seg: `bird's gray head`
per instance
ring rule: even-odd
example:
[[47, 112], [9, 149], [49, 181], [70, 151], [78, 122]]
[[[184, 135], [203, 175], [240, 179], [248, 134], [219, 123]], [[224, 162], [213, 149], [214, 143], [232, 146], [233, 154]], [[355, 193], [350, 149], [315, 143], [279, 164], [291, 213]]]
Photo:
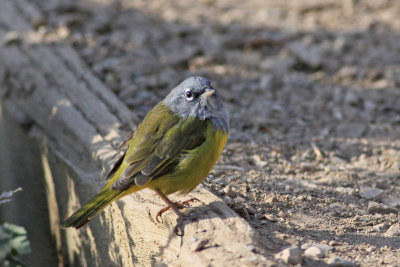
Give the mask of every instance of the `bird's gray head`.
[[171, 90], [171, 91], [163, 102], [174, 111], [184, 118], [193, 117], [201, 119], [201, 120], [210, 119], [216, 127], [226, 132], [229, 130], [229, 122], [227, 114], [224, 112], [222, 103], [216, 91], [212, 86], [210, 81], [203, 77], [190, 77]]

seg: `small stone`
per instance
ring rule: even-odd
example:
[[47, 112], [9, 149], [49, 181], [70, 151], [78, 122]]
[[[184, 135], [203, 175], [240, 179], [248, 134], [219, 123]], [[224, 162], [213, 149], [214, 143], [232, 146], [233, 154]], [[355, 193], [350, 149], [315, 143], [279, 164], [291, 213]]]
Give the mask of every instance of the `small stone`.
[[400, 224], [395, 224], [393, 225], [385, 232], [384, 236], [389, 237], [399, 237], [400, 235]]
[[313, 164], [311, 163], [306, 162], [302, 162], [300, 165], [300, 168], [302, 172], [314, 172], [315, 170], [315, 168]]
[[265, 201], [266, 204], [272, 204], [277, 202], [278, 200], [275, 196], [272, 196], [268, 197]]
[[278, 218], [272, 214], [265, 214], [264, 216], [268, 221], [273, 222], [278, 222], [278, 221], [283, 219], [279, 218]]
[[339, 193], [347, 195], [351, 195], [354, 189], [353, 188], [343, 187], [338, 187], [334, 189], [336, 190], [335, 191]]
[[285, 188], [285, 192], [293, 192], [294, 189], [293, 186], [289, 185], [286, 185]]
[[57, 35], [61, 38], [65, 39], [66, 38], [70, 35], [70, 33], [69, 29], [65, 26], [59, 26], [56, 30]]
[[232, 186], [230, 185], [228, 185], [221, 191], [225, 194], [231, 198], [235, 198], [237, 195], [237, 193], [236, 192], [232, 190]]
[[232, 205], [233, 204], [233, 200], [229, 197], [227, 196], [226, 195], [223, 199], [226, 204], [228, 205]]
[[261, 167], [263, 167], [267, 165], [269, 163], [266, 161], [262, 160], [260, 156], [258, 155], [254, 155], [252, 158], [256, 166]]
[[340, 257], [332, 257], [334, 258], [330, 258], [327, 262], [328, 266], [333, 267], [349, 267], [356, 266], [356, 264], [352, 262], [347, 260]]
[[400, 207], [400, 198], [386, 198], [382, 200], [382, 202], [392, 208], [396, 208], [399, 209]]
[[355, 105], [359, 103], [360, 101], [360, 96], [354, 92], [350, 90], [348, 90], [344, 98], [345, 103], [349, 105]]
[[388, 223], [384, 222], [385, 223], [378, 224], [374, 226], [373, 225], [373, 229], [379, 232], [383, 232], [389, 229], [390, 225]]
[[364, 187], [362, 188], [361, 188], [359, 193], [362, 198], [368, 199], [368, 200], [377, 198], [383, 194], [384, 192], [385, 191], [377, 188], [368, 187]]
[[333, 248], [332, 246], [321, 244], [306, 243], [302, 245], [301, 248], [305, 250], [304, 254], [309, 257], [314, 257], [323, 258], [327, 257], [329, 253]]
[[250, 214], [254, 215], [258, 213], [258, 211], [254, 208], [250, 206], [248, 206], [247, 209], [249, 213]]
[[260, 88], [265, 89], [265, 88], [269, 88], [269, 87], [273, 82], [273, 75], [269, 74], [268, 75], [262, 76], [260, 79], [259, 84]]
[[338, 241], [334, 240], [331, 240], [331, 242], [330, 240], [328, 244], [331, 246], [337, 246], [339, 244]]
[[226, 184], [226, 182], [227, 182], [225, 178], [216, 178], [218, 179], [213, 179], [213, 183], [220, 184]]
[[277, 259], [281, 260], [285, 263], [287, 264], [291, 264], [295, 265], [301, 263], [302, 261], [302, 251], [300, 247], [296, 246], [292, 246], [283, 250], [277, 254], [275, 255], [275, 259]]
[[368, 204], [368, 209], [367, 209], [370, 214], [388, 214], [392, 213], [397, 214], [398, 212], [398, 210], [394, 208], [390, 208], [390, 207], [384, 204], [381, 204], [373, 201], [369, 201]]
[[358, 68], [354, 66], [344, 66], [338, 71], [337, 76], [343, 79], [344, 78], [351, 78], [356, 76], [358, 71]]
[[316, 47], [309, 47], [299, 41], [289, 43], [288, 47], [289, 51], [296, 57], [298, 61], [312, 68], [318, 68], [322, 63], [322, 58], [319, 49]]
[[260, 67], [261, 69], [266, 71], [269, 73], [273, 72], [275, 74], [284, 74], [296, 64], [296, 59], [293, 57], [277, 58], [279, 59], [274, 58], [270, 58], [268, 57], [260, 63]]
[[246, 200], [243, 198], [239, 196], [238, 196], [234, 198], [234, 201], [237, 203], [244, 203]]
[[4, 36], [2, 43], [5, 45], [9, 45], [22, 43], [21, 42], [22, 40], [20, 35], [17, 32], [11, 31]]
[[324, 168], [325, 173], [326, 172], [334, 172], [339, 171], [339, 169], [336, 165], [330, 164], [328, 165]]

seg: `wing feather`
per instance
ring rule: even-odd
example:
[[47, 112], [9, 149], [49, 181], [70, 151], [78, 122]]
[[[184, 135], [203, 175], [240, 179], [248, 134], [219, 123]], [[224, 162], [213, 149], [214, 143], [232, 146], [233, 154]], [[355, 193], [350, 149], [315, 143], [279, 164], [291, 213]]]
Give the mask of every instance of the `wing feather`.
[[178, 164], [182, 154], [195, 148], [202, 144], [205, 139], [204, 133], [207, 122], [203, 120], [199, 120], [191, 117], [184, 119], [175, 114], [166, 106], [161, 102], [148, 114], [133, 136], [125, 156], [123, 162], [128, 164], [128, 166], [113, 184], [111, 188], [123, 190], [128, 188], [135, 184], [143, 186], [149, 181], [170, 172]]

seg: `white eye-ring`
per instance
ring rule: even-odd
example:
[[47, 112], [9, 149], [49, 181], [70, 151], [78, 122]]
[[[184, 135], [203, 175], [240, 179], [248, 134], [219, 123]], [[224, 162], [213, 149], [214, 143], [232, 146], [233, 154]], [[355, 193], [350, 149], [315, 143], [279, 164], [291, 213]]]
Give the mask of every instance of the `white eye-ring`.
[[185, 89], [185, 94], [186, 98], [188, 101], [192, 101], [194, 99], [194, 95], [190, 88], [186, 88], [188, 89]]

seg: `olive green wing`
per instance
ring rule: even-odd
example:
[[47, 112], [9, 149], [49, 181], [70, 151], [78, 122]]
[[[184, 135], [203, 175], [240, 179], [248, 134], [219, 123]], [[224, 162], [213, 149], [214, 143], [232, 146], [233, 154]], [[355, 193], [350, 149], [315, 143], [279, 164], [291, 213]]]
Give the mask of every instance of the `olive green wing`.
[[174, 113], [167, 107], [161, 103], [154, 108], [146, 117], [135, 133], [130, 144], [123, 161], [128, 165], [112, 186], [113, 189], [118, 189], [123, 190], [135, 185], [144, 185], [150, 180], [164, 175], [172, 170], [178, 163], [185, 151], [191, 150], [202, 144], [205, 140], [204, 133], [207, 122], [205, 121], [192, 118], [184, 119]]

